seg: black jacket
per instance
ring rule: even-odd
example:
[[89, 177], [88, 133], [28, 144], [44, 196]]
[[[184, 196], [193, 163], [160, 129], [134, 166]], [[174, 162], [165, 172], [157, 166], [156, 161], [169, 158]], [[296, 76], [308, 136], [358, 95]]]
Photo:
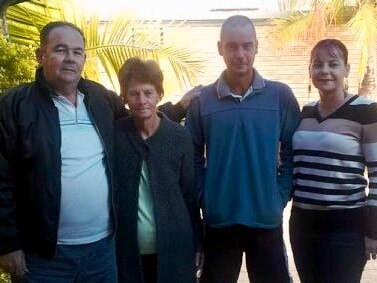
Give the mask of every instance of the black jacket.
[[[37, 69], [35, 82], [19, 86], [9, 90], [0, 99], [0, 256], [22, 248], [26, 252], [36, 252], [48, 259], [53, 257], [56, 250], [58, 222], [60, 208], [61, 186], [61, 158], [60, 154], [61, 138], [58, 111], [53, 102], [51, 96], [55, 93], [44, 77], [42, 69]], [[85, 95], [84, 102], [101, 139], [105, 149], [107, 173], [111, 182], [109, 166], [112, 156], [113, 124], [116, 119], [127, 116], [127, 112], [119, 97], [99, 84], [89, 80], [81, 79], [77, 88]], [[166, 103], [159, 108], [175, 121], [179, 121], [185, 116], [185, 110], [178, 104]]]
[[[11, 89], [0, 98], [0, 254], [5, 254], [20, 249], [26, 252], [37, 252], [43, 257], [51, 259], [54, 255], [56, 246], [61, 192], [61, 157], [60, 153], [61, 139], [58, 111], [53, 102], [51, 96], [53, 92], [44, 78], [42, 70], [38, 70], [35, 82]], [[110, 164], [112, 145], [112, 132], [114, 120], [127, 114], [118, 96], [96, 83], [88, 80], [81, 79], [78, 88], [85, 96], [84, 101], [104, 146], [107, 164]]]
[[158, 282], [168, 283], [172, 282], [189, 283], [196, 283], [194, 258], [201, 236], [201, 223], [199, 209], [195, 204], [193, 195], [194, 181], [193, 148], [190, 136], [185, 128], [161, 116], [162, 117], [159, 127], [153, 135], [145, 140], [141, 138], [131, 118], [127, 118], [116, 122], [114, 143], [117, 150], [115, 158], [114, 179], [116, 212], [118, 228], [116, 232], [116, 246], [119, 282], [136, 283], [143, 282], [142, 278], [141, 259], [139, 254], [137, 229], [138, 223], [138, 190], [143, 159], [146, 163], [152, 196], [157, 235], [158, 271]]

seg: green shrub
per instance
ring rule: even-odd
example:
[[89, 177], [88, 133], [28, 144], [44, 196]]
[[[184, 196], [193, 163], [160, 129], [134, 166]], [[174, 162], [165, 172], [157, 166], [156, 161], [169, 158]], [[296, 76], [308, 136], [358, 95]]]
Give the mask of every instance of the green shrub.
[[34, 48], [30, 46], [20, 45], [9, 42], [3, 37], [5, 36], [0, 35], [0, 93], [12, 87], [23, 83], [33, 81], [36, 67], [35, 52]]
[[0, 272], [0, 283], [11, 283], [11, 282], [10, 278], [8, 274], [4, 273], [1, 271]]

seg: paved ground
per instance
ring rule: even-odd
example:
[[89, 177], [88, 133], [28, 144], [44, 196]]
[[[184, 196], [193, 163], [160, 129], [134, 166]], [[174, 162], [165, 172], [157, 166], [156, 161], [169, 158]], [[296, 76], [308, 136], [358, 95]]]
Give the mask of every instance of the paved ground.
[[[288, 224], [289, 217], [290, 211], [290, 205], [288, 205], [284, 213], [284, 237], [287, 248], [287, 250], [289, 269], [294, 283], [298, 283], [300, 282], [294, 265], [293, 258], [289, 241]], [[363, 274], [362, 278], [361, 283], [377, 283], [377, 260], [370, 260], [366, 265]], [[244, 264], [239, 278], [238, 283], [249, 283], [248, 279], [246, 269]]]

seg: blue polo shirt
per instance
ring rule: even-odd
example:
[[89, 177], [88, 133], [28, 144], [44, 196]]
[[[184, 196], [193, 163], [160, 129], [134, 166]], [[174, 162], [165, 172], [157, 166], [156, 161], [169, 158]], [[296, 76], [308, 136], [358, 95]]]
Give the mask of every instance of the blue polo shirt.
[[282, 83], [263, 79], [258, 72], [254, 69], [254, 79], [251, 87], [243, 97], [234, 96], [225, 80], [223, 75], [214, 83], [203, 88], [200, 95], [191, 103], [186, 120], [186, 126], [191, 134], [194, 146], [196, 172], [198, 183], [196, 191], [197, 199], [203, 211], [206, 225], [215, 228], [242, 225], [255, 228], [273, 228], [281, 225], [283, 209], [291, 197], [293, 189], [292, 182], [293, 155], [291, 142], [292, 136], [299, 122], [299, 106], [290, 88]]

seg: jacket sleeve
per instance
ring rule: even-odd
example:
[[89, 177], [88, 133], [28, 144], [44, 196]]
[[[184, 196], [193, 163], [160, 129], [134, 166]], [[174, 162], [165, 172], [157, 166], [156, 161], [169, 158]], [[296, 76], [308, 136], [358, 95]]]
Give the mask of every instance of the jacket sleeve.
[[281, 101], [280, 105], [281, 109], [281, 117], [280, 121], [281, 125], [280, 138], [280, 146], [278, 170], [278, 178], [277, 180], [280, 191], [283, 197], [284, 205], [285, 206], [291, 198], [293, 193], [293, 159], [292, 138], [295, 131], [300, 121], [300, 110], [299, 105], [293, 93], [289, 87], [286, 87], [286, 91], [285, 95], [281, 96]]
[[118, 96], [115, 92], [109, 91], [109, 94], [113, 110], [114, 114], [114, 119], [117, 120], [121, 119], [122, 118], [127, 117], [129, 116], [129, 112], [126, 108], [120, 96]]
[[3, 95], [0, 99], [0, 255], [6, 254], [22, 248], [18, 236], [18, 228], [16, 214], [15, 190], [16, 186], [15, 167], [15, 157], [17, 141], [16, 140], [17, 134], [16, 130], [15, 115], [11, 102], [12, 100], [10, 95]]
[[159, 111], [163, 112], [170, 120], [180, 123], [183, 118], [184, 118], [186, 114], [186, 110], [179, 104], [181, 103], [173, 104], [170, 102], [166, 102], [168, 103], [163, 104], [158, 107]]
[[195, 98], [192, 102], [189, 108], [186, 118], [185, 122], [185, 126], [188, 130], [191, 136], [192, 141], [194, 150], [194, 164], [196, 179], [196, 183], [194, 193], [197, 204], [202, 208], [204, 208], [203, 197], [205, 177], [206, 172], [205, 165], [205, 145], [202, 124], [200, 117], [200, 109], [199, 98]]
[[194, 243], [196, 250], [200, 250], [203, 237], [203, 229], [202, 222], [200, 214], [200, 209], [195, 200], [194, 196], [195, 178], [194, 167], [193, 148], [190, 136], [187, 131], [186, 134], [182, 140], [184, 150], [183, 153], [181, 170], [180, 175], [180, 184], [185, 202], [189, 212], [194, 236]]

